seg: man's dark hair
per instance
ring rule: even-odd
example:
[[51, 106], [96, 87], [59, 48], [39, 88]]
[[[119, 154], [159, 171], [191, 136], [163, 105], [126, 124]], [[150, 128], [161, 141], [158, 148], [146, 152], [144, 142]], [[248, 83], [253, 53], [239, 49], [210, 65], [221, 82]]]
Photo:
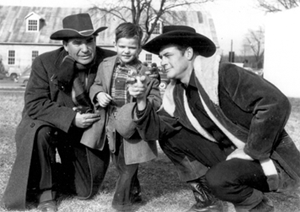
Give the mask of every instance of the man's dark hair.
[[132, 23], [130, 22], [124, 22], [117, 27], [115, 31], [115, 38], [117, 42], [120, 38], [136, 38], [140, 45], [143, 36], [143, 32], [140, 26]]

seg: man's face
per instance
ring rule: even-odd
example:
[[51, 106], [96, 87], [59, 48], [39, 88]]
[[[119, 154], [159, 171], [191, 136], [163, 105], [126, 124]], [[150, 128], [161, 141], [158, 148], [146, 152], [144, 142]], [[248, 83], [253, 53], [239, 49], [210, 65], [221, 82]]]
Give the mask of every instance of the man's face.
[[167, 74], [167, 78], [172, 79], [176, 79], [183, 80], [186, 75], [187, 70], [189, 65], [189, 61], [184, 52], [180, 51], [175, 45], [167, 45], [169, 46], [164, 46], [160, 51], [159, 56], [161, 59], [161, 64]]
[[65, 50], [69, 53], [69, 55], [73, 58], [79, 63], [83, 64], [84, 65], [88, 64], [92, 62], [95, 56], [96, 45], [96, 41], [95, 36], [90, 36], [92, 37], [84, 38], [72, 38], [65, 42], [66, 41], [63, 42]]
[[137, 58], [141, 50], [139, 43], [136, 38], [121, 38], [119, 39], [118, 39], [115, 45], [115, 48], [118, 56], [121, 61], [126, 64], [132, 61], [136, 58]]

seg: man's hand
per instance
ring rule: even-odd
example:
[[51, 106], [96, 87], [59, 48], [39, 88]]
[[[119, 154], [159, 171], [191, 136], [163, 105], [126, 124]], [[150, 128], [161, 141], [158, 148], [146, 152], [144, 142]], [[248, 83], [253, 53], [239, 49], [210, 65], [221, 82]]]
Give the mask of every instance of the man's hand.
[[146, 76], [137, 76], [135, 77], [129, 77], [127, 80], [128, 86], [128, 90], [129, 94], [135, 98], [136, 98], [137, 105], [139, 110], [144, 110], [144, 109], [146, 106], [146, 99], [147, 95], [146, 93], [147, 89], [146, 80]]
[[101, 107], [105, 107], [111, 102], [112, 98], [110, 95], [104, 92], [99, 92], [96, 97], [97, 97], [97, 100], [99, 104]]
[[76, 115], [74, 121], [73, 119], [73, 123], [76, 127], [81, 128], [86, 128], [90, 126], [95, 122], [101, 119], [100, 115], [99, 114], [89, 113], [82, 114], [78, 112]]
[[231, 154], [227, 156], [226, 160], [231, 160], [229, 159], [237, 158], [247, 160], [252, 160], [254, 159], [250, 157], [250, 156], [245, 153], [243, 149], [237, 149], [235, 150], [234, 150]]
[[133, 78], [131, 78], [131, 77], [127, 79], [128, 87], [128, 91], [130, 95], [137, 99], [143, 99], [146, 95], [147, 86], [145, 82], [146, 76], [137, 76]]

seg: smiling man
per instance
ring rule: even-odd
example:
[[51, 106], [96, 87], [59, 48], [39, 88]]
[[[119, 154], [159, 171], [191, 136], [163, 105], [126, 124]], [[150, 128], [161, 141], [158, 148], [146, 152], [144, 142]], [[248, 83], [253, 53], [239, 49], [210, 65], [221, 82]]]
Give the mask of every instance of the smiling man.
[[[59, 195], [73, 195], [85, 199], [91, 198], [98, 191], [109, 165], [109, 150], [107, 145], [99, 144], [96, 149], [88, 148], [82, 144], [82, 134], [92, 133], [91, 129], [94, 123], [100, 119], [100, 115], [93, 111], [93, 106], [89, 99], [88, 92], [95, 78], [98, 66], [103, 59], [116, 53], [96, 47], [96, 35], [107, 28], [103, 26], [94, 31], [89, 13], [66, 16], [63, 20], [63, 29], [57, 31], [51, 35], [50, 39], [63, 41], [63, 46], [56, 50], [45, 53], [36, 58], [32, 65], [32, 72], [25, 93], [25, 105], [23, 110], [22, 119], [17, 129], [16, 136], [17, 155], [3, 199], [5, 206], [12, 210], [24, 210], [35, 203], [40, 211], [58, 211], [56, 202]], [[57, 160], [56, 154], [59, 155], [60, 160]], [[89, 134], [88, 138], [94, 135]]]

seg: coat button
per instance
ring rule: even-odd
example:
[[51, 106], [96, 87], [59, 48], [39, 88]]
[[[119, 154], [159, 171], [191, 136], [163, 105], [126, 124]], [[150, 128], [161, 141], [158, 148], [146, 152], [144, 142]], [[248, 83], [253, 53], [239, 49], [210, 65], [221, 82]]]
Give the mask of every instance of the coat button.
[[32, 129], [35, 125], [35, 123], [31, 123], [30, 126]]

